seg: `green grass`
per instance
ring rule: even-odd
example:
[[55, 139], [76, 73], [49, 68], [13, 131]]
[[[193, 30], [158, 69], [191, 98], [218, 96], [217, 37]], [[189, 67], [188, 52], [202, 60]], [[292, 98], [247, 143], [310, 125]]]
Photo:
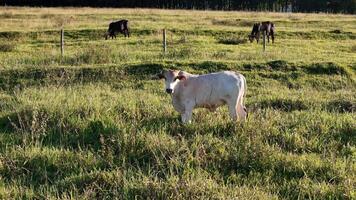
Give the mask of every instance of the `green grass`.
[[[48, 8], [32, 8], [2, 7], [0, 11], [0, 117], [0, 199], [355, 199], [356, 169], [356, 79], [355, 75], [356, 17], [349, 15], [262, 13], [254, 12], [234, 12], [138, 9]], [[151, 78], [163, 68], [173, 68], [199, 74], [227, 70], [235, 70], [245, 75], [248, 87], [246, 101], [249, 117], [246, 123], [231, 122], [226, 107], [219, 108], [215, 113], [202, 109], [194, 110], [193, 124], [181, 125], [178, 113], [172, 107], [170, 97], [165, 94], [162, 82]], [[274, 21], [277, 29], [275, 44], [268, 44], [266, 52], [262, 52], [262, 44], [246, 42], [253, 22], [266, 20]], [[104, 40], [104, 34], [110, 21], [120, 18], [129, 19], [133, 37], [125, 38], [121, 35], [115, 40]], [[61, 58], [59, 44], [59, 29], [63, 24], [65, 32], [65, 55]], [[162, 28], [167, 28], [168, 53], [162, 53]]]

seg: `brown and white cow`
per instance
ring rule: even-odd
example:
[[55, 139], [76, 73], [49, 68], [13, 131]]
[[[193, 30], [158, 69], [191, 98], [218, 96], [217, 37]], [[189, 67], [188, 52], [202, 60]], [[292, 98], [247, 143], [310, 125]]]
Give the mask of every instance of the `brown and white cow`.
[[165, 89], [167, 93], [171, 94], [173, 106], [181, 115], [182, 123], [190, 123], [193, 109], [201, 107], [209, 109], [211, 111], [215, 111], [217, 107], [227, 104], [228, 106], [230, 115], [233, 120], [245, 120], [247, 116], [247, 111], [243, 104], [243, 100], [246, 89], [246, 80], [243, 75], [232, 71], [226, 71], [201, 75], [196, 75], [188, 73], [184, 71], [170, 70], [163, 70], [157, 77], [161, 79], [165, 79]]

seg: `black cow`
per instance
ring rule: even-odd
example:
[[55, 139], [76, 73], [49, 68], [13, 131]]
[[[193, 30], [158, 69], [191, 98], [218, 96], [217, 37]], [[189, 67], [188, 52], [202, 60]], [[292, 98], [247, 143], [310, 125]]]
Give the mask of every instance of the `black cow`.
[[274, 43], [274, 39], [275, 27], [273, 23], [268, 21], [260, 23], [255, 23], [253, 26], [253, 28], [251, 33], [249, 36], [250, 43], [251, 41], [252, 43], [255, 38], [258, 44], [260, 36], [260, 32], [265, 32], [265, 33], [267, 37], [269, 43], [269, 38], [271, 35], [272, 41], [272, 43]]
[[120, 21], [113, 22], [109, 24], [109, 28], [105, 36], [105, 40], [106, 39], [109, 37], [111, 37], [113, 40], [114, 36], [116, 39], [116, 34], [119, 33], [121, 33], [128, 37], [130, 37], [130, 35], [128, 25], [128, 20], [118, 20]]

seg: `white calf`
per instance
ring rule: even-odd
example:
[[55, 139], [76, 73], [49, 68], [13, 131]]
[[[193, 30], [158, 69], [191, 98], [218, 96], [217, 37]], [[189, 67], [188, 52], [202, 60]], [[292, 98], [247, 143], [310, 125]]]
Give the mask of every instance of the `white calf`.
[[247, 116], [246, 108], [243, 105], [243, 99], [246, 88], [246, 80], [243, 75], [235, 72], [229, 71], [199, 75], [191, 74], [183, 71], [169, 70], [163, 70], [158, 76], [160, 79], [165, 78], [166, 92], [171, 94], [174, 108], [181, 114], [182, 123], [191, 123], [192, 109], [199, 107], [207, 108], [211, 111], [215, 111], [217, 107], [226, 104], [228, 105], [230, 115], [232, 119], [236, 121], [238, 119], [245, 120]]

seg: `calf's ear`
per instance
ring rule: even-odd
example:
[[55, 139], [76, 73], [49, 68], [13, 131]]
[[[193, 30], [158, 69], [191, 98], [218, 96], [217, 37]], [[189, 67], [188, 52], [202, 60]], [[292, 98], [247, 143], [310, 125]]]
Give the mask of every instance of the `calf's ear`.
[[175, 78], [181, 80], [186, 80], [186, 76], [182, 75], [179, 75]]

